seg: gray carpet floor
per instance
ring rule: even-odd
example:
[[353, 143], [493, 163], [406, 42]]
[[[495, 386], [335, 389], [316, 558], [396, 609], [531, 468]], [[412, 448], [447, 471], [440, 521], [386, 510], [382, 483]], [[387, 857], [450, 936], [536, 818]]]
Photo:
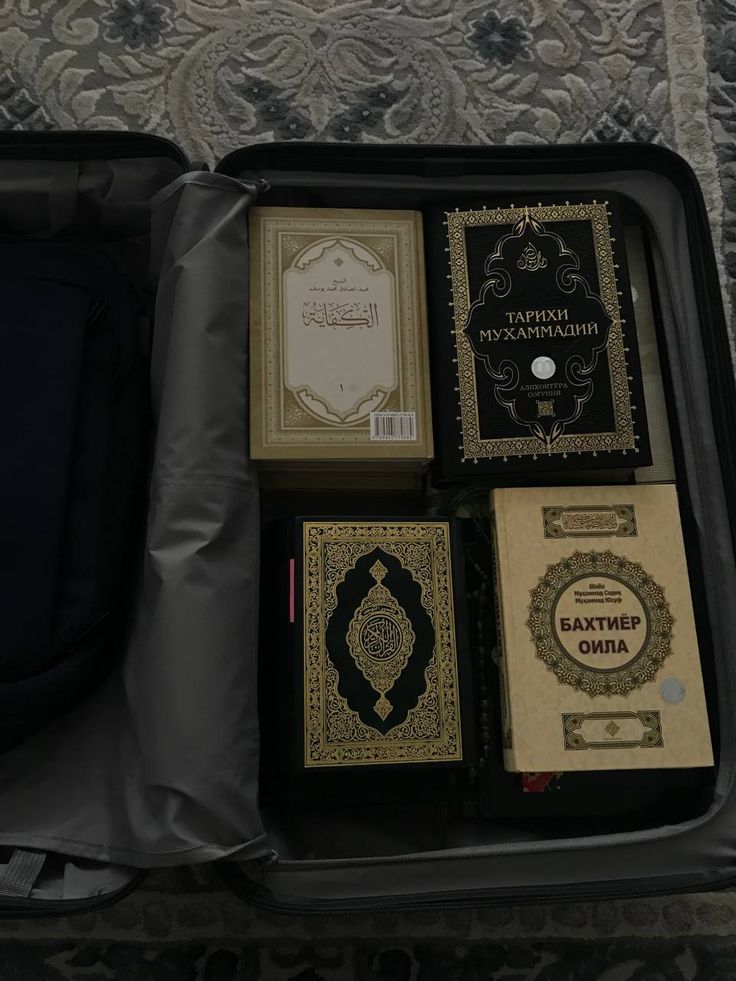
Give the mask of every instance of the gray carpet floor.
[[[151, 130], [175, 139], [193, 159], [211, 164], [232, 148], [255, 142], [286, 139], [421, 142], [522, 143], [637, 140], [661, 142], [679, 151], [694, 166], [705, 192], [730, 323], [736, 297], [736, 0], [272, 0], [0, 0], [0, 128], [107, 128]], [[255, 912], [229, 894], [210, 868], [153, 873], [143, 887], [113, 908], [66, 920], [0, 921], [0, 981], [51, 981], [105, 978], [120, 981], [254, 981], [259, 978], [322, 981], [488, 981], [502, 978], [571, 981], [722, 981], [736, 978], [736, 897], [733, 893], [477, 912], [347, 918], [287, 919]]]

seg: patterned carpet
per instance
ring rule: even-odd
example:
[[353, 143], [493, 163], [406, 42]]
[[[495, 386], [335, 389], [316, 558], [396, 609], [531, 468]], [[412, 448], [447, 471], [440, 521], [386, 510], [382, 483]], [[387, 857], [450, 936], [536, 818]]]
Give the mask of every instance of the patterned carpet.
[[736, 894], [731, 892], [659, 899], [635, 899], [602, 904], [553, 905], [453, 913], [296, 918], [257, 912], [244, 905], [223, 887], [211, 868], [150, 873], [146, 886], [117, 905], [99, 913], [59, 920], [0, 921], [0, 980], [9, 981], [78, 981], [101, 978], [123, 981], [425, 981], [732, 981], [736, 976]]
[[[173, 138], [195, 159], [213, 163], [231, 148], [258, 141], [289, 138], [370, 141], [533, 143], [588, 140], [653, 140], [674, 147], [692, 163], [704, 187], [730, 315], [736, 297], [736, 0], [335, 0], [0, 0], [0, 126], [9, 129], [73, 127], [153, 130]], [[483, 912], [297, 920], [254, 913], [225, 891], [210, 869], [151, 874], [145, 887], [110, 910], [66, 921], [0, 921], [0, 981], [106, 978], [122, 981], [248, 981], [260, 978], [308, 981], [482, 981], [505, 978], [556, 981], [720, 981], [736, 978], [736, 897], [732, 894]]]

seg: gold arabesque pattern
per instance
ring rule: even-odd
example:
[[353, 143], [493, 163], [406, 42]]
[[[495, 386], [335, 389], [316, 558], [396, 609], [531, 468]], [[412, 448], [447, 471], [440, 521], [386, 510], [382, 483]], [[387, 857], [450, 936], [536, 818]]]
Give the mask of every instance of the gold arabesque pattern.
[[[654, 679], [663, 662], [672, 652], [672, 629], [675, 619], [670, 610], [662, 587], [637, 563], [609, 550], [602, 552], [576, 552], [549, 567], [530, 593], [529, 617], [527, 623], [538, 656], [555, 675], [560, 683], [569, 685], [594, 697], [601, 695], [626, 695]], [[556, 602], [563, 589], [584, 576], [607, 576], [617, 579], [632, 590], [643, 606], [650, 624], [646, 642], [636, 657], [619, 669], [603, 672], [588, 668], [573, 658], [559, 641], [553, 623]]]
[[[606, 202], [561, 204], [523, 208], [517, 207], [447, 212], [447, 230], [455, 341], [457, 356], [459, 412], [461, 432], [460, 454], [465, 462], [480, 459], [506, 459], [513, 456], [533, 456], [548, 452], [556, 454], [636, 450], [636, 441], [615, 268]], [[525, 213], [546, 225], [573, 220], [591, 221], [599, 278], [598, 287], [600, 299], [612, 323], [607, 346], [616, 431], [587, 434], [564, 433], [547, 449], [532, 435], [507, 438], [483, 439], [480, 433], [475, 372], [479, 370], [470, 342], [464, 332], [473, 299], [470, 294], [465, 232], [469, 226], [512, 225], [524, 217]]]
[[[347, 520], [339, 523], [317, 521], [304, 523], [304, 762], [306, 767], [394, 763], [443, 762], [463, 759], [449, 528], [444, 522], [361, 522]], [[436, 646], [424, 673], [425, 691], [403, 721], [384, 733], [362, 721], [338, 690], [339, 677], [325, 644], [327, 625], [337, 605], [337, 588], [359, 559], [377, 547], [399, 560], [421, 588], [421, 603], [433, 623]]]

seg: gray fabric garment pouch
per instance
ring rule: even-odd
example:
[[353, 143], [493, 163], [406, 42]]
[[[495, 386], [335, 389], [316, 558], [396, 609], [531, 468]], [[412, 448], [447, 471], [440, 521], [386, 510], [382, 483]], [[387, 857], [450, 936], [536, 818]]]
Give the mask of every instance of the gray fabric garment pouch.
[[247, 451], [247, 189], [237, 181], [206, 173], [175, 182], [159, 196], [153, 210], [153, 273], [158, 286], [152, 369], [154, 434], [148, 523], [138, 594], [125, 656], [108, 684], [76, 709], [0, 758], [0, 846], [32, 849], [140, 868], [196, 862], [263, 852], [261, 824], [257, 809], [258, 731], [256, 691], [259, 514], [258, 489]]

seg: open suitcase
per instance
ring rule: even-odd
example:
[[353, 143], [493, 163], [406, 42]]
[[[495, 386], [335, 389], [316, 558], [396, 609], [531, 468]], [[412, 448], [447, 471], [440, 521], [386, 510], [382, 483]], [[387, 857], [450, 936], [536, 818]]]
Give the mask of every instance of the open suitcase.
[[[5, 240], [54, 237], [106, 242], [124, 256], [150, 298], [153, 444], [146, 546], [124, 657], [103, 687], [74, 709], [0, 757], [0, 867], [21, 869], [29, 853], [46, 853], [25, 887], [0, 894], [3, 915], [63, 914], [100, 908], [136, 889], [148, 868], [215, 861], [238, 896], [271, 909], [298, 913], [448, 907], [650, 894], [721, 887], [736, 882], [736, 576], [733, 532], [736, 508], [735, 407], [732, 363], [704, 200], [691, 169], [676, 154], [658, 147], [634, 144], [498, 148], [277, 144], [235, 150], [211, 172], [194, 172], [177, 146], [154, 136], [117, 133], [0, 134], [0, 226]], [[399, 808], [379, 820], [372, 807], [284, 813], [258, 809], [259, 729], [257, 714], [259, 531], [259, 483], [248, 453], [248, 210], [251, 204], [420, 209], [456, 192], [561, 191], [612, 189], [627, 197], [646, 234], [659, 313], [678, 484], [717, 765], [706, 792], [672, 812], [657, 808], [634, 829], [591, 834], [583, 821], [547, 828], [469, 819], [426, 823]], [[60, 180], [65, 188], [63, 208], [57, 206]]]

